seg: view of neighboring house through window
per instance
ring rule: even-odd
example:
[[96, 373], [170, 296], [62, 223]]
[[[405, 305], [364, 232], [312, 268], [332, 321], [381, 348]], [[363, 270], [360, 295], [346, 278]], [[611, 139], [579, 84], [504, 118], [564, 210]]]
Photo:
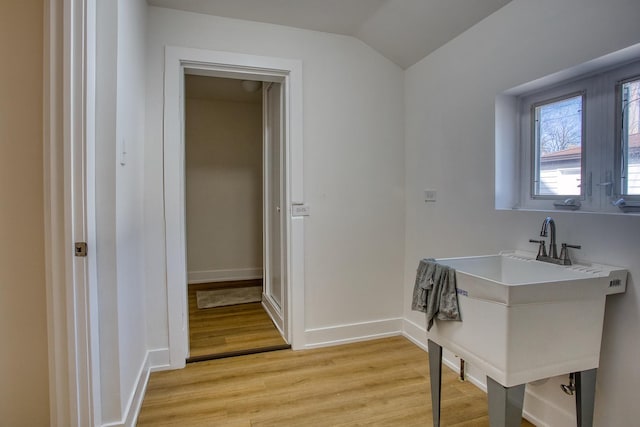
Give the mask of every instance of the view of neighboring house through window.
[[621, 181], [622, 195], [640, 195], [640, 79], [636, 79], [623, 83], [621, 87], [622, 99], [621, 112], [622, 110], [622, 132], [621, 136], [622, 156], [622, 166]]
[[581, 185], [583, 175], [583, 95], [579, 94], [533, 105], [534, 154], [533, 158], [534, 166], [533, 196], [578, 196], [582, 194]]

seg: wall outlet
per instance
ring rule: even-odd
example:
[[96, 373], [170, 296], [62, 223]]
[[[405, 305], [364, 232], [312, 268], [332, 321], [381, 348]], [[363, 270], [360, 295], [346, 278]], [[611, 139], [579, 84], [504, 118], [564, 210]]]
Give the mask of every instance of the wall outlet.
[[126, 164], [126, 153], [127, 155], [126, 148], [126, 142], [124, 138], [121, 141], [120, 160], [120, 164], [121, 166], [125, 166]]
[[304, 205], [292, 205], [292, 216], [309, 216], [310, 214], [310, 207], [307, 205], [302, 204]]
[[437, 191], [435, 190], [424, 190], [424, 201], [427, 202], [436, 202], [437, 196]]

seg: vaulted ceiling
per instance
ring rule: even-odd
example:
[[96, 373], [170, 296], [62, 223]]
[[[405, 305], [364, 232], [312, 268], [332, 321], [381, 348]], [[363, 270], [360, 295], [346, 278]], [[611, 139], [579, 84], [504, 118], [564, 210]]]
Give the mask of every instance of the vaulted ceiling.
[[505, 5], [512, 0], [147, 0], [150, 5], [239, 19], [283, 25], [300, 28], [352, 36], [361, 40], [403, 68], [407, 68]]

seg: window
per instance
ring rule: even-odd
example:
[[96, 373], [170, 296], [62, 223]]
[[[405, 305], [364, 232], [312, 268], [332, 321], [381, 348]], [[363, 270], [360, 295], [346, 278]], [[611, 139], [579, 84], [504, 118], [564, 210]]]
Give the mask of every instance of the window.
[[633, 63], [606, 70], [518, 97], [521, 132], [520, 207], [528, 209], [564, 209], [600, 212], [640, 212], [640, 60]]
[[621, 156], [620, 196], [636, 196], [640, 195], [640, 79], [620, 83], [621, 102], [620, 105], [621, 127], [620, 144], [621, 148], [620, 152]]
[[584, 118], [583, 113], [583, 94], [550, 101], [534, 105], [532, 115], [533, 141], [534, 178], [532, 193], [533, 197], [546, 196], [582, 196], [581, 184], [584, 171], [582, 157], [583, 134], [582, 130]]

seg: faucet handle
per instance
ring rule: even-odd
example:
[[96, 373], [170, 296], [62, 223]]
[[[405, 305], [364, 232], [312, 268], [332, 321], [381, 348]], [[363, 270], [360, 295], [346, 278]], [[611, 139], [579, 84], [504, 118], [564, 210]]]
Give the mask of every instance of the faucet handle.
[[539, 240], [529, 239], [529, 242], [534, 243], [538, 243], [539, 245], [538, 253], [536, 257], [538, 259], [542, 257], [547, 257], [547, 254], [545, 244], [545, 240]]
[[568, 252], [568, 248], [578, 249], [582, 249], [580, 245], [573, 245], [565, 243], [561, 243], [561, 248], [560, 259], [564, 265], [571, 265], [572, 263], [569, 257]]
[[562, 247], [565, 248], [581, 249], [581, 245], [573, 245], [565, 243], [562, 243]]

